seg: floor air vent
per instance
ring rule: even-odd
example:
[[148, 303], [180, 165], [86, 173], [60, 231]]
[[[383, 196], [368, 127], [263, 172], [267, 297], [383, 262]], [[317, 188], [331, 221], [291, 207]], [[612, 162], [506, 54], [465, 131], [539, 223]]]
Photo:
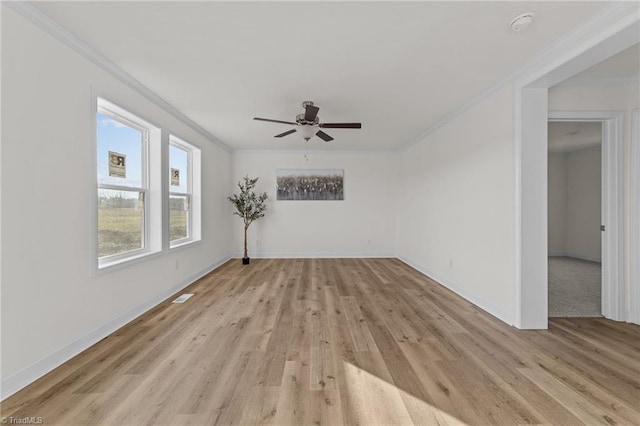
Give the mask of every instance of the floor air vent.
[[192, 294], [183, 294], [173, 301], [172, 303], [183, 303], [191, 297], [194, 295]]

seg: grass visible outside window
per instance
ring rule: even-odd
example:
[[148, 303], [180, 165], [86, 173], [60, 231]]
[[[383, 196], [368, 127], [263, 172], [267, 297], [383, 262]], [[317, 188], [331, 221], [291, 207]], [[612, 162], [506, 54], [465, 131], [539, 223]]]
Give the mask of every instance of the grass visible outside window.
[[133, 251], [144, 247], [143, 235], [144, 229], [144, 203], [139, 200], [141, 193], [104, 190], [99, 190], [98, 203], [98, 256], [103, 257]]
[[170, 198], [170, 241], [184, 239], [189, 237], [188, 228], [188, 207], [186, 207], [187, 201], [187, 196], [178, 196], [172, 195]]
[[169, 157], [169, 230], [170, 246], [172, 247], [199, 239], [199, 231], [194, 232], [194, 221], [199, 220], [199, 211], [194, 211], [194, 186], [199, 187], [199, 182], [194, 182], [194, 168], [199, 167], [199, 149], [174, 136], [170, 136]]
[[[96, 119], [97, 141], [97, 245], [98, 267], [108, 266], [138, 257], [150, 251], [149, 220], [150, 211], [149, 194], [150, 133], [155, 132], [154, 141], [159, 146], [159, 129], [119, 107], [105, 100], [98, 98]], [[160, 210], [156, 206], [156, 217]]]

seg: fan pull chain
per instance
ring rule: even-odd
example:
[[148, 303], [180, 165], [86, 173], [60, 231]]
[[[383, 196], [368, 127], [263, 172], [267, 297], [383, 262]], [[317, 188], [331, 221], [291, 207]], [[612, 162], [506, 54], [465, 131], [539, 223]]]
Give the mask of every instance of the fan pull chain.
[[309, 160], [308, 152], [309, 148], [309, 140], [307, 140], [306, 139], [305, 144], [306, 149], [304, 157], [306, 162], [310, 161]]

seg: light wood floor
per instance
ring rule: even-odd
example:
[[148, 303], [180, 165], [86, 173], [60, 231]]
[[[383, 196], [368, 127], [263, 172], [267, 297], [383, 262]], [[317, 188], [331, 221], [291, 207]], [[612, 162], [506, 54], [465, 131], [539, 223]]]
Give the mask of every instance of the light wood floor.
[[47, 424], [126, 425], [298, 424], [323, 425], [441, 424], [458, 423], [507, 425], [531, 423], [564, 424], [640, 424], [640, 327], [601, 319], [552, 319], [549, 331], [519, 331], [499, 321], [399, 261], [390, 259], [294, 259], [290, 260], [253, 260], [249, 267], [233, 259], [186, 290], [196, 295], [183, 305], [163, 303], [2, 403], [2, 416], [42, 416]]

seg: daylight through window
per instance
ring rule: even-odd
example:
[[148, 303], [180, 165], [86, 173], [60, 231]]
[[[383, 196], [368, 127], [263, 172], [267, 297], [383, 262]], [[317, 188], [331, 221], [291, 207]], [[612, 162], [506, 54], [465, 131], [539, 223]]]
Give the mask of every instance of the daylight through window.
[[198, 217], [198, 211], [194, 212], [194, 170], [199, 160], [199, 150], [193, 146], [171, 135], [169, 150], [169, 230], [170, 247], [173, 247], [194, 240], [194, 223]]
[[142, 120], [108, 102], [99, 99], [97, 113], [97, 212], [98, 220], [97, 251], [100, 268], [110, 263], [119, 261], [148, 252], [150, 247], [149, 231], [150, 211], [149, 192], [149, 148], [151, 127]]

